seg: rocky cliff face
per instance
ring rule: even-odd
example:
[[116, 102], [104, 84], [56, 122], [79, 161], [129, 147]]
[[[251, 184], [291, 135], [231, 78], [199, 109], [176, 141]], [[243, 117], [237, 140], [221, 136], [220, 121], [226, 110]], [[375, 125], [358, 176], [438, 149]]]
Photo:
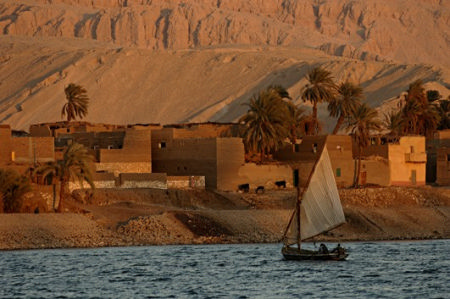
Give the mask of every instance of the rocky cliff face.
[[[30, 123], [61, 120], [60, 110], [64, 102], [64, 86], [73, 81], [87, 88], [91, 101], [87, 121], [119, 123], [153, 122], [168, 123], [192, 121], [235, 121], [247, 110], [243, 104], [256, 92], [270, 84], [280, 84], [286, 86], [297, 104], [303, 104], [299, 96], [305, 83], [304, 76], [312, 66], [322, 65], [331, 71], [338, 82], [348, 79], [361, 83], [366, 93], [367, 102], [376, 107], [387, 101], [387, 107], [395, 107], [395, 97], [405, 90], [412, 81], [420, 78], [426, 82], [428, 88], [437, 89], [446, 97], [450, 92], [450, 2], [445, 0], [347, 0], [343, 1], [247, 0], [184, 0], [5, 0], [0, 2], [0, 123], [8, 123], [19, 129], [27, 129]], [[332, 126], [335, 120], [327, 118], [326, 107], [319, 111], [326, 128]]]
[[450, 56], [448, 50], [450, 43], [450, 2], [443, 0], [390, 0], [370, 1], [366, 0], [326, 1], [277, 0], [273, 1], [253, 0], [246, 1], [236, 0], [221, 1], [203, 0], [176, 1], [172, 0], [103, 0], [42, 0], [20, 1], [4, 1], [0, 6], [1, 17], [0, 31], [8, 35], [45, 36], [93, 39], [99, 41], [112, 42], [121, 46], [154, 49], [181, 49], [233, 44], [306, 47], [320, 48], [329, 54], [361, 59], [386, 59], [409, 63], [426, 63], [450, 66]]

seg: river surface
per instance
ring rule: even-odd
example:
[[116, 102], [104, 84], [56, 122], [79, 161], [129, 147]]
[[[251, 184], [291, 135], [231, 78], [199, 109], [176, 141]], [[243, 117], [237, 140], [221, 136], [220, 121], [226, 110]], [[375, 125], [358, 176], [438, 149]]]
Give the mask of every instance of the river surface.
[[[342, 243], [351, 253], [346, 262], [285, 261], [281, 258], [281, 244], [159, 246], [103, 248], [14, 251], [0, 251], [0, 297], [5, 298], [191, 298], [450, 298], [450, 240], [396, 242]], [[329, 244], [330, 249], [336, 244]]]

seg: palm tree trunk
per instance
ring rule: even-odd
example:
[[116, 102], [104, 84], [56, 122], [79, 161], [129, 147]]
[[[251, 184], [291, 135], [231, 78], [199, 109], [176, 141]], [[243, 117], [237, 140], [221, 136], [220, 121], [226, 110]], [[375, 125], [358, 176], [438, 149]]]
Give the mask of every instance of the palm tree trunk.
[[313, 112], [312, 116], [313, 118], [313, 135], [318, 135], [318, 128], [317, 111], [317, 101], [315, 101], [313, 105]]
[[66, 182], [63, 180], [61, 180], [60, 185], [60, 197], [58, 206], [57, 211], [58, 213], [62, 213], [64, 211], [63, 208], [63, 202], [64, 202], [66, 186]]
[[356, 176], [355, 182], [354, 185], [356, 189], [359, 185], [359, 181], [361, 165], [362, 153], [361, 145], [360, 147], [359, 145], [358, 150], [358, 164]]
[[52, 207], [53, 211], [55, 211], [56, 199], [56, 186], [55, 182], [52, 182], [53, 199]]
[[342, 115], [341, 114], [337, 121], [336, 125], [332, 133], [333, 135], [337, 134], [337, 133], [339, 130], [341, 126], [344, 121], [344, 116]]
[[354, 187], [356, 186], [355, 181], [356, 183], [357, 170], [357, 166], [358, 160], [356, 159], [354, 159], [354, 169], [353, 182], [352, 186]]

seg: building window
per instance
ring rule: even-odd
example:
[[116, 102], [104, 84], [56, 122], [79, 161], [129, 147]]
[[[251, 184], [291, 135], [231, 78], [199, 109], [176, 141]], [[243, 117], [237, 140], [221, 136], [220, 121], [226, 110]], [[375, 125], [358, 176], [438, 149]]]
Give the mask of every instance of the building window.
[[414, 153], [414, 146], [411, 146], [410, 148], [410, 152], [413, 153]]
[[166, 148], [166, 142], [160, 142], [159, 144], [159, 148], [162, 149], [162, 148]]
[[314, 143], [312, 147], [313, 152], [316, 153], [317, 151], [317, 145], [318, 147], [317, 143]]
[[341, 177], [341, 168], [337, 168], [336, 171], [336, 177]]

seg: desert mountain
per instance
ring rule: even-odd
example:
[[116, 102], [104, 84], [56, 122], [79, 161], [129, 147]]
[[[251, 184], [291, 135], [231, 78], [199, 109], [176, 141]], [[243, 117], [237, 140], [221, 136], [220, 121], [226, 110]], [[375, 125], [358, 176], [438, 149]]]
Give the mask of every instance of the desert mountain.
[[[364, 87], [368, 104], [385, 111], [396, 105], [396, 97], [406, 90], [412, 81], [421, 78], [429, 89], [438, 89], [445, 97], [450, 91], [450, 0], [346, 0], [342, 1], [288, 0], [211, 1], [207, 0], [1, 0], [0, 7], [0, 122], [9, 124], [18, 129], [27, 129], [31, 123], [61, 120], [60, 110], [64, 102], [64, 86], [72, 82], [86, 87], [91, 101], [87, 121], [113, 123], [164, 123], [214, 121], [234, 121], [247, 111], [244, 104], [254, 93], [271, 84], [280, 84], [288, 88], [296, 103], [304, 105], [299, 97], [301, 88], [305, 85], [304, 75], [314, 66], [322, 65], [331, 71], [338, 82], [350, 78]], [[326, 108], [322, 107], [320, 117], [330, 127], [335, 120], [327, 118]]]

